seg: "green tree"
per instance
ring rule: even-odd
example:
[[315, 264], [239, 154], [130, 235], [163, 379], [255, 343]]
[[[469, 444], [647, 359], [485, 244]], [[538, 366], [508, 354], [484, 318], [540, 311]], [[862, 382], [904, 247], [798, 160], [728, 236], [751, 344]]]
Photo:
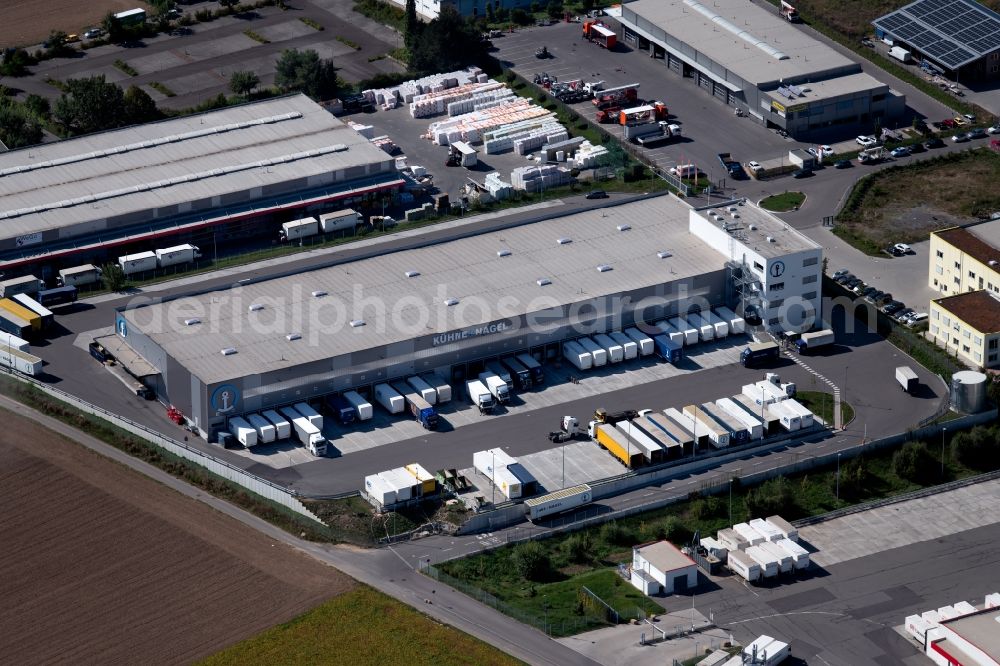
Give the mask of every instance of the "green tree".
[[244, 70], [242, 71], [236, 71], [232, 73], [229, 83], [230, 90], [234, 93], [249, 99], [250, 93], [260, 84], [260, 80], [256, 73]]
[[592, 542], [588, 532], [571, 535], [562, 545], [563, 551], [568, 559], [572, 562], [577, 563], [585, 563], [590, 561], [591, 557]]
[[56, 102], [53, 116], [67, 134], [72, 135], [84, 134], [123, 126], [128, 123], [123, 92], [121, 88], [115, 84], [107, 82], [103, 74], [82, 79], [70, 79], [65, 82], [66, 90]]
[[546, 9], [549, 17], [555, 19], [561, 18], [564, 14], [564, 6], [562, 0], [550, 0]]
[[123, 97], [124, 113], [124, 123], [129, 125], [146, 123], [159, 119], [162, 115], [157, 108], [153, 99], [144, 90], [132, 84], [125, 92]]
[[511, 562], [516, 573], [522, 578], [533, 581], [544, 581], [549, 575], [551, 571], [551, 562], [543, 546], [534, 540], [515, 546], [511, 553]]
[[496, 20], [496, 14], [493, 5], [492, 0], [488, 0], [486, 4], [486, 20], [488, 24], [493, 24]]
[[73, 53], [73, 49], [68, 45], [67, 41], [68, 35], [64, 31], [56, 30], [52, 30], [44, 44], [50, 56], [55, 57]]
[[1000, 433], [996, 428], [976, 427], [971, 430], [957, 433], [952, 438], [950, 444], [951, 457], [960, 464], [972, 469], [984, 471], [996, 469], [996, 453]]
[[5, 97], [0, 100], [0, 141], [10, 149], [23, 147], [40, 143], [43, 135], [41, 123], [37, 115], [32, 112], [25, 106], [10, 98]]
[[439, 16], [422, 28], [420, 39], [410, 51], [410, 70], [421, 73], [428, 73], [454, 70], [471, 64], [484, 63], [488, 57], [487, 48], [474, 24], [467, 22], [450, 6], [443, 7]]
[[2, 59], [0, 59], [0, 75], [12, 77], [20, 77], [25, 76], [29, 73], [27, 67], [31, 65], [35, 64], [35, 60], [23, 49], [16, 48], [4, 51]]
[[286, 91], [300, 91], [316, 101], [325, 100], [336, 96], [337, 88], [336, 69], [330, 59], [321, 60], [315, 50], [300, 51], [296, 49], [285, 49], [276, 63], [275, 85]]
[[594, 0], [580, 0], [580, 8], [583, 13], [588, 13], [593, 10], [594, 6]]
[[758, 487], [748, 489], [743, 500], [749, 517], [765, 517], [770, 515], [788, 513], [790, 508], [794, 507], [794, 495], [791, 485], [783, 475], [765, 482]]
[[903, 447], [895, 452], [892, 458], [891, 464], [892, 472], [902, 479], [923, 485], [928, 485], [940, 480], [940, 460], [936, 459], [924, 442], [907, 442]]
[[415, 5], [415, 0], [406, 0], [405, 7], [404, 40], [405, 47], [409, 50], [419, 41], [422, 25], [417, 16]]
[[36, 94], [29, 94], [25, 99], [24, 106], [32, 113], [40, 119], [47, 119], [51, 113], [51, 107], [48, 99]]
[[120, 20], [116, 18], [113, 12], [108, 12], [105, 16], [102, 22], [102, 26], [106, 33], [108, 41], [112, 43], [118, 43], [123, 41], [127, 38], [128, 34]]
[[105, 288], [113, 292], [119, 292], [124, 290], [128, 286], [127, 278], [123, 270], [119, 264], [112, 262], [102, 265], [102, 281]]

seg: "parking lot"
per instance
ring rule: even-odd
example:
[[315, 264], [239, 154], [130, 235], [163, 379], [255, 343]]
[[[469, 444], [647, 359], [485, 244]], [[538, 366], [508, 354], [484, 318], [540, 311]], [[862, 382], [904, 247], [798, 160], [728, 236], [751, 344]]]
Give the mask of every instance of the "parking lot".
[[[682, 376], [735, 363], [748, 338], [738, 335], [685, 348], [686, 357], [677, 365], [666, 363], [653, 356], [633, 360], [582, 373], [567, 364], [550, 364], [546, 366], [546, 384], [528, 392], [516, 392], [510, 404], [499, 407], [492, 415], [483, 415], [469, 403], [463, 387], [453, 387], [452, 401], [435, 407], [440, 417], [438, 431], [445, 432], [503, 417], [509, 414], [521, 414], [664, 379]], [[437, 434], [426, 430], [407, 414], [391, 415], [376, 403], [372, 420], [341, 426], [330, 417], [325, 418], [323, 433], [330, 441], [331, 457], [345, 456], [414, 438], [432, 441]], [[275, 469], [280, 469], [317, 461], [306, 450], [291, 443], [286, 442], [231, 450], [240, 456]], [[613, 458], [603, 453], [615, 471], [604, 476], [580, 466], [579, 483], [619, 473], [624, 470]], [[551, 488], [552, 478], [542, 470], [543, 484]], [[584, 428], [589, 414], [577, 414]], [[490, 447], [484, 442], [483, 449]]]
[[[581, 39], [581, 23], [558, 23], [551, 26], [530, 28], [494, 39], [497, 58], [530, 81], [536, 73], [546, 72], [560, 80], [604, 81], [607, 88], [639, 83], [638, 95], [641, 99], [662, 101], [667, 105], [672, 121], [682, 125], [683, 139], [656, 149], [646, 149], [651, 159], [662, 169], [678, 164], [695, 163], [716, 182], [722, 181], [726, 175], [716, 155], [721, 152], [730, 152], [739, 162], [760, 161], [787, 155], [789, 149], [806, 146], [782, 137], [747, 119], [734, 117], [733, 110], [699, 89], [693, 79], [681, 77], [668, 69], [662, 59], [655, 59], [620, 42], [617, 50], [609, 51]], [[594, 118], [595, 110], [591, 101], [569, 105], [590, 120]], [[535, 48], [545, 45], [551, 53], [551, 58], [539, 59], [534, 56]], [[602, 126], [618, 136], [623, 135], [620, 127], [611, 124]]]

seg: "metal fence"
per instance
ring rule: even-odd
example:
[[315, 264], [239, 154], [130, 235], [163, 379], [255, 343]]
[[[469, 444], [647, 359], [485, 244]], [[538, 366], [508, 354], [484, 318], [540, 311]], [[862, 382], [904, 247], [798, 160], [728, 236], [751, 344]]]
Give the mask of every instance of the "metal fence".
[[327, 526], [289, 490], [266, 479], [254, 475], [231, 464], [165, 436], [143, 425], [120, 416], [63, 391], [6, 368], [1, 368], [6, 374], [86, 413], [105, 420], [117, 427], [135, 435], [175, 456], [180, 457], [271, 501], [287, 508], [298, 514], [325, 526]]

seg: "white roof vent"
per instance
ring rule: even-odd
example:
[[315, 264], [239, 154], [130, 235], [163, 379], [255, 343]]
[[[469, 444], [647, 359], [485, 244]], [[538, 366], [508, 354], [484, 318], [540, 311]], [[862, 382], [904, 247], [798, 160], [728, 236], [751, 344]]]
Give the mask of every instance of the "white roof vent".
[[201, 323], [201, 320], [198, 318], [190, 318], [184, 320], [184, 324], [187, 326], [191, 326], [196, 325]]
[[237, 349], [232, 347], [228, 347], [230, 348], [225, 348], [221, 350], [222, 355], [227, 356], [232, 355], [237, 353]]
[[262, 304], [251, 304], [249, 307], [249, 311], [252, 312], [259, 311], [264, 309], [264, 305]]
[[750, 224], [749, 227], [750, 230], [755, 231], [759, 228], [754, 224]]
[[539, 279], [535, 281], [538, 286], [543, 286], [550, 285], [552, 281], [548, 278], [539, 278]]
[[350, 325], [353, 329], [354, 328], [362, 327], [366, 325], [366, 322], [362, 319], [351, 320]]
[[410, 278], [416, 277], [420, 275], [420, 271], [410, 270], [405, 272], [405, 277]]
[[290, 333], [285, 336], [287, 341], [293, 341], [301, 339], [301, 334], [296, 332], [292, 332], [294, 333]]
[[449, 298], [444, 301], [445, 305], [449, 306], [453, 306], [459, 304], [459, 300], [455, 298]]
[[557, 239], [557, 241], [558, 245], [563, 245], [568, 244], [572, 242], [572, 239], [564, 237]]
[[775, 238], [771, 236], [767, 236], [766, 239], [768, 243], [775, 243], [776, 241], [776, 239]]
[[624, 224], [620, 224], [616, 227], [619, 232], [621, 232], [631, 230], [631, 225], [630, 225], [626, 223], [622, 223]]
[[740, 214], [736, 212], [733, 212], [730, 214], [733, 219], [738, 219], [740, 218]]
[[604, 264], [597, 266], [597, 270], [601, 273], [611, 271], [612, 269], [613, 268], [609, 265]]
[[316, 290], [311, 292], [312, 296], [317, 298], [326, 296], [328, 292], [321, 290]]
[[669, 251], [661, 251], [657, 252], [657, 257], [661, 259], [668, 258], [673, 256], [671, 252]]
[[511, 255], [512, 254], [511, 250], [507, 249], [502, 249], [497, 251], [497, 256], [500, 257], [506, 257]]
[[730, 212], [735, 212], [737, 209], [737, 207], [735, 206], [730, 206], [726, 209]]

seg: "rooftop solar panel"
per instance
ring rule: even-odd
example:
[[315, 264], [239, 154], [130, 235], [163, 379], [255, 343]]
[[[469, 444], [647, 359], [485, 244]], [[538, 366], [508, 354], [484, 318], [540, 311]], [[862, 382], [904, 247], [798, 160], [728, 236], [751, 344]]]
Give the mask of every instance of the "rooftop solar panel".
[[950, 68], [957, 68], [1000, 48], [1000, 15], [972, 0], [919, 0], [873, 21], [874, 26], [895, 38], [910, 44], [916, 49], [938, 60]]

